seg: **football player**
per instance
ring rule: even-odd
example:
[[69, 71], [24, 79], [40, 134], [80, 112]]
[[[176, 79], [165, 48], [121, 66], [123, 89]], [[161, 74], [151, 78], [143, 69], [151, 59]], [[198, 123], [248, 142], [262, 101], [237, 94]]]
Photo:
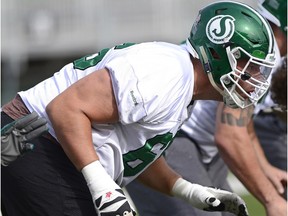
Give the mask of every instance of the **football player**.
[[193, 101], [207, 99], [224, 101], [228, 106], [245, 108], [255, 104], [265, 93], [269, 86], [267, 79], [275, 63], [273, 34], [266, 20], [250, 7], [241, 3], [226, 1], [212, 4], [202, 9], [192, 28], [186, 47], [163, 42], [149, 42], [137, 44], [122, 44], [79, 59], [63, 67], [59, 72], [28, 90], [19, 92], [13, 100], [2, 107], [1, 117], [5, 125], [33, 111], [48, 120], [49, 135], [39, 137], [35, 143], [37, 147], [30, 154], [26, 154], [9, 166], [2, 168], [2, 205], [8, 215], [122, 215], [136, 215], [121, 188], [137, 178], [145, 184], [163, 193], [181, 198], [197, 208], [208, 211], [226, 211], [239, 215], [248, 215], [245, 204], [239, 196], [230, 192], [194, 184], [184, 179], [167, 165], [162, 155], [170, 145], [180, 127], [190, 114]]

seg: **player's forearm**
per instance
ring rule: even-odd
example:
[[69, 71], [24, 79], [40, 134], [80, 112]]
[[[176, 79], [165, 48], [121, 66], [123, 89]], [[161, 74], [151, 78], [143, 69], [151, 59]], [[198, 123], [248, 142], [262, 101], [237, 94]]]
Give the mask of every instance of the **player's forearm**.
[[263, 170], [265, 170], [266, 167], [270, 165], [261, 146], [259, 140], [257, 136], [254, 128], [254, 124], [253, 121], [251, 121], [248, 126], [248, 130], [251, 142], [254, 148], [257, 155], [258, 160]]
[[160, 157], [142, 173], [139, 175], [137, 179], [142, 183], [147, 186], [165, 194], [170, 195], [173, 187], [177, 179], [180, 178], [180, 175], [170, 168], [163, 157]]
[[275, 167], [270, 164], [267, 159], [261, 146], [258, 138], [256, 134], [254, 129], [254, 125], [253, 120], [249, 126], [249, 132], [250, 138], [258, 158], [258, 160], [263, 171], [266, 176], [277, 190], [279, 194], [283, 194], [285, 190], [285, 185], [287, 185], [287, 172], [286, 172]]
[[[55, 131], [58, 140], [67, 155], [72, 162], [79, 171], [85, 166], [94, 161], [99, 159], [95, 151], [92, 143], [91, 128], [91, 122], [84, 113], [70, 105], [70, 103], [57, 98], [50, 103], [47, 107], [46, 111]], [[66, 108], [65, 111], [59, 109], [61, 106]]]
[[231, 143], [231, 138], [230, 143], [224, 144], [219, 145], [219, 150], [221, 155], [229, 168], [235, 175], [254, 196], [265, 206], [267, 205], [275, 199], [279, 197], [277, 192], [269, 180], [265, 175], [260, 165], [253, 147], [251, 144], [249, 139], [247, 140], [243, 137], [237, 141], [237, 139], [234, 135], [233, 139], [236, 141]]
[[224, 160], [230, 169], [256, 198], [264, 205], [270, 202], [274, 199], [279, 196], [277, 192], [269, 180], [265, 175], [262, 169], [249, 135], [250, 127], [247, 126], [250, 124], [253, 111], [253, 107], [245, 109], [232, 109], [220, 103], [217, 110], [215, 141]]

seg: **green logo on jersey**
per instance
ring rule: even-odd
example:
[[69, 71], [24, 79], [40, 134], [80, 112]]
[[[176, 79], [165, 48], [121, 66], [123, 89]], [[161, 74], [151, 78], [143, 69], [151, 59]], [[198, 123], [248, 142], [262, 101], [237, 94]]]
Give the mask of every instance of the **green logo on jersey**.
[[144, 146], [134, 151], [131, 151], [123, 155], [124, 171], [124, 175], [125, 177], [130, 176], [134, 176], [141, 172], [144, 169], [152, 162], [162, 155], [163, 152], [169, 147], [173, 140], [173, 134], [171, 133], [167, 133], [162, 135], [158, 135], [151, 139], [147, 140]]
[[[98, 64], [104, 57], [110, 49], [111, 48], [106, 48], [95, 54], [85, 56], [79, 59], [74, 61], [73, 64], [75, 69], [84, 70], [85, 70], [90, 67], [92, 67]], [[135, 45], [135, 43], [125, 43], [118, 45], [112, 48], [115, 49], [121, 49], [126, 48], [130, 46]]]

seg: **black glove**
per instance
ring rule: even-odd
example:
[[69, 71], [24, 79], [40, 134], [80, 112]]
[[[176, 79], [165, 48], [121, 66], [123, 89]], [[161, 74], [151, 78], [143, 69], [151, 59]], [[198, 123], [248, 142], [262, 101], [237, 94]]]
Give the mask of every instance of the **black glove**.
[[12, 162], [25, 153], [25, 152], [33, 150], [34, 146], [30, 141], [48, 131], [47, 122], [45, 118], [40, 118], [36, 112], [32, 112], [32, 113], [28, 115], [14, 121], [9, 124], [4, 126], [1, 130], [1, 165], [8, 166]]

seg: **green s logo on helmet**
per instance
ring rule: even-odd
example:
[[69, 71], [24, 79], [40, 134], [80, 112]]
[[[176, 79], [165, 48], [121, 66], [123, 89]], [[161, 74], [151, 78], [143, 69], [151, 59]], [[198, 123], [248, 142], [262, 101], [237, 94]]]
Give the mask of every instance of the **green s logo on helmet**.
[[209, 20], [207, 25], [206, 28], [206, 34], [208, 38], [212, 43], [219, 44], [223, 44], [229, 41], [233, 35], [235, 30], [234, 21], [235, 20], [232, 16], [228, 15], [218, 15]]

